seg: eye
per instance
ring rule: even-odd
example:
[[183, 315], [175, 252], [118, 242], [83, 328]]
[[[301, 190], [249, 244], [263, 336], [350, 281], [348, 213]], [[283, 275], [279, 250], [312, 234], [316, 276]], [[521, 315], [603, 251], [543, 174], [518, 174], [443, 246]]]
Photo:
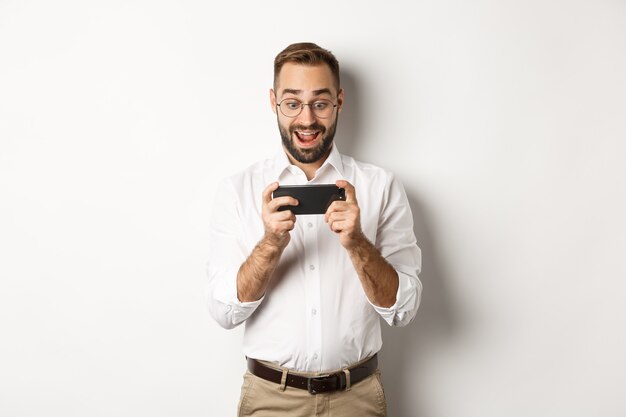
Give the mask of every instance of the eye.
[[327, 101], [318, 101], [313, 103], [313, 108], [316, 110], [324, 110], [330, 106], [330, 103]]
[[299, 101], [293, 100], [288, 100], [283, 103], [283, 104], [287, 109], [292, 110], [296, 110], [300, 108], [301, 108], [301, 104]]

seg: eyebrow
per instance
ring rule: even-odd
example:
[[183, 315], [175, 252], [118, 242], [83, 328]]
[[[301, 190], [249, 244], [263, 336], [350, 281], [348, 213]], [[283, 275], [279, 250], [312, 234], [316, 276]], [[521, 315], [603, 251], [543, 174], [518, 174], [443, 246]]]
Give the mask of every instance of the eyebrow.
[[[332, 95], [331, 90], [327, 88], [323, 88], [321, 89], [315, 90], [312, 92], [314, 96], [318, 96], [324, 94]], [[288, 94], [300, 95], [302, 92], [302, 90], [294, 89], [284, 89], [282, 92], [281, 96]]]

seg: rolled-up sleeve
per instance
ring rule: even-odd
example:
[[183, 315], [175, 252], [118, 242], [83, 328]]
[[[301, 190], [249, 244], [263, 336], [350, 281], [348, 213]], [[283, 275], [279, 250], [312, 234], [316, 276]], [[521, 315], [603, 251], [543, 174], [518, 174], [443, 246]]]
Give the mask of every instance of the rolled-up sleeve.
[[422, 286], [418, 276], [421, 270], [421, 251], [417, 244], [413, 228], [413, 218], [407, 196], [401, 183], [390, 174], [383, 198], [383, 207], [379, 222], [375, 246], [390, 265], [397, 271], [399, 282], [395, 304], [387, 308], [371, 305], [390, 326], [405, 326], [414, 319], [421, 300]]
[[227, 329], [233, 328], [245, 321], [256, 309], [261, 303], [263, 299], [252, 302], [240, 302], [237, 296], [237, 275], [240, 267], [248, 255], [247, 250], [243, 242], [241, 212], [236, 192], [231, 182], [225, 180], [220, 184], [214, 201], [210, 224], [209, 237], [209, 254], [207, 264], [207, 274], [208, 278], [207, 295], [208, 310], [213, 318], [223, 327]]

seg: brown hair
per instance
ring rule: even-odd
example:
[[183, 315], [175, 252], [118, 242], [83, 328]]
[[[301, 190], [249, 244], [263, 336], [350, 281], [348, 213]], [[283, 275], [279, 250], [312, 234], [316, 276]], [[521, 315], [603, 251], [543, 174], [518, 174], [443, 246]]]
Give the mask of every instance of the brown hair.
[[313, 66], [321, 64], [326, 64], [330, 69], [335, 79], [337, 89], [340, 89], [339, 63], [333, 54], [328, 50], [322, 48], [314, 43], [295, 43], [288, 46], [275, 57], [274, 64], [274, 87], [277, 88], [277, 79], [284, 64], [289, 62], [301, 65], [306, 65]]

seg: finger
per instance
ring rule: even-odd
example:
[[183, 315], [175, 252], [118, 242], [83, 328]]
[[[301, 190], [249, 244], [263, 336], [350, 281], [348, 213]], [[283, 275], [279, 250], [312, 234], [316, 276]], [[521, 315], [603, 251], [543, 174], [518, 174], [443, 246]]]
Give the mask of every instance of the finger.
[[267, 229], [271, 234], [282, 235], [294, 229], [295, 225], [295, 221], [291, 219], [275, 222], [273, 222]]
[[349, 203], [342, 201], [335, 201], [330, 205], [325, 214], [325, 221], [328, 222], [329, 216], [334, 213], [345, 213], [351, 211], [354, 207], [354, 203], [349, 204]]
[[294, 221], [296, 220], [295, 216], [291, 210], [285, 210], [283, 211], [277, 211], [271, 214], [270, 221], [277, 221], [279, 222], [289, 220]]
[[295, 225], [295, 221], [290, 219], [288, 220], [282, 221], [278, 223], [277, 228], [279, 230], [283, 232], [288, 232], [294, 229]]
[[348, 230], [354, 230], [355, 228], [355, 224], [353, 220], [349, 218], [341, 218], [337, 219], [331, 220], [329, 222], [330, 229], [337, 232], [340, 232]]
[[333, 232], [340, 233], [344, 230], [345, 230], [348, 225], [346, 221], [344, 220], [336, 220], [338, 221], [333, 221], [330, 223], [330, 227]]
[[348, 208], [346, 202], [337, 200], [330, 204], [325, 213], [325, 221], [328, 222], [328, 219], [331, 214], [337, 212], [342, 212], [347, 210]]
[[327, 208], [327, 209], [325, 213], [324, 218], [325, 222], [328, 223], [330, 216], [335, 210], [334, 211], [333, 205], [334, 203]]
[[329, 213], [327, 217], [327, 223], [332, 223], [338, 221], [346, 220], [347, 216], [347, 212], [340, 212], [334, 211], [336, 212]]
[[292, 197], [288, 196], [285, 196], [281, 197], [277, 197], [271, 200], [268, 204], [268, 208], [273, 212], [273, 211], [277, 211], [279, 207], [286, 206], [296, 206], [300, 203], [299, 202], [298, 200]]
[[278, 188], [279, 184], [278, 182], [273, 182], [267, 186], [263, 192], [263, 195], [262, 200], [264, 205], [267, 205], [272, 199], [272, 193]]
[[284, 221], [285, 230], [290, 231], [294, 229], [295, 225], [295, 220], [289, 220], [285, 222]]
[[278, 234], [289, 232], [296, 226], [296, 223], [292, 220], [284, 220], [286, 221], [279, 222], [274, 225], [274, 231]]
[[345, 180], [337, 180], [336, 183], [337, 186], [345, 190], [346, 198], [345, 202], [351, 203], [355, 203], [357, 202], [356, 198], [356, 194], [354, 186], [352, 184]]

